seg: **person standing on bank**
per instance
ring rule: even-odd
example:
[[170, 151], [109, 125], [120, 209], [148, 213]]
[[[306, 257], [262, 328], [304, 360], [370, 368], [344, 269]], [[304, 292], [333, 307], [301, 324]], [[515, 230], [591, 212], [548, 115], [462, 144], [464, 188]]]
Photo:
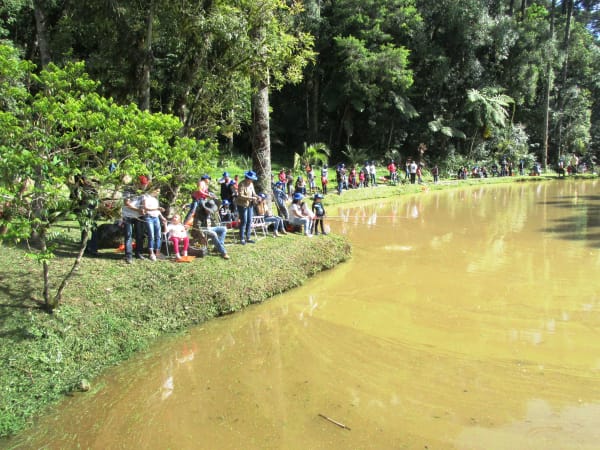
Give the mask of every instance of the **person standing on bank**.
[[313, 198], [312, 211], [315, 215], [315, 219], [313, 220], [312, 231], [314, 235], [319, 235], [318, 228], [320, 225], [321, 233], [325, 235], [327, 234], [324, 227], [324, 219], [326, 214], [325, 209], [322, 203], [323, 195], [316, 193]]
[[161, 220], [166, 221], [161, 213], [165, 210], [159, 204], [160, 188], [155, 188], [143, 196], [142, 205], [143, 216], [145, 221], [148, 238], [149, 259], [155, 262], [160, 255], [161, 243]]
[[240, 223], [239, 227], [240, 233], [240, 244], [244, 245], [247, 243], [254, 243], [255, 241], [251, 239], [251, 227], [253, 215], [254, 203], [258, 198], [253, 182], [258, 179], [254, 171], [247, 171], [244, 175], [244, 180], [238, 184], [238, 194], [235, 200], [238, 212]]
[[[133, 237], [135, 233], [135, 257], [138, 259], [145, 259], [141, 253], [143, 248], [144, 232], [144, 228], [145, 224], [142, 219], [142, 197], [136, 189], [126, 188], [123, 193], [123, 201], [122, 214], [124, 238], [125, 256], [126, 263], [131, 264], [133, 261]], [[149, 182], [148, 178], [143, 175], [138, 177], [138, 187], [142, 189], [146, 188]]]
[[417, 175], [417, 171], [418, 167], [415, 161], [411, 161], [409, 168], [410, 172], [410, 180], [411, 184], [415, 184], [416, 183]]

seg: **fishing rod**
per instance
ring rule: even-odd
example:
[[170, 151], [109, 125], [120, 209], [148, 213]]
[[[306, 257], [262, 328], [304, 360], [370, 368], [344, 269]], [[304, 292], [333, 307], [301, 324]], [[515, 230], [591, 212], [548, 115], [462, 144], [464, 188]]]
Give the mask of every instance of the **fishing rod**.
[[[383, 218], [388, 218], [407, 219], [415, 219], [412, 217], [405, 216], [383, 215], [378, 215], [374, 218], [378, 219]], [[335, 215], [333, 216], [327, 215], [326, 214], [325, 219], [348, 219], [355, 218], [360, 217], [355, 215], [349, 216], [345, 216]], [[368, 217], [363, 217], [366, 218], [370, 218]]]

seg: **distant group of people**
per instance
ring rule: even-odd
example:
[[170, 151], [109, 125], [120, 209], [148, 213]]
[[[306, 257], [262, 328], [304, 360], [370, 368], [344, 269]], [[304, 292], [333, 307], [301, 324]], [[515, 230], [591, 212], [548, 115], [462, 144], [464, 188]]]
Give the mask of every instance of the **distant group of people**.
[[[404, 165], [404, 180], [408, 180], [412, 184], [423, 183], [423, 165], [409, 158]], [[396, 185], [399, 181], [398, 168], [396, 165], [394, 160], [391, 160], [387, 167], [389, 174], [389, 179], [390, 183]], [[439, 170], [436, 165], [432, 170], [432, 173], [434, 177], [434, 182], [438, 182]]]
[[[498, 163], [494, 162], [490, 167], [489, 172], [486, 166], [473, 166], [470, 171], [464, 166], [460, 167], [457, 172], [457, 179], [478, 178], [486, 178], [491, 175], [493, 177], [510, 177], [515, 175], [515, 165], [510, 159], [503, 157]], [[527, 165], [524, 159], [520, 159], [517, 165], [518, 169], [518, 174], [522, 176], [526, 174]], [[532, 164], [530, 175], [541, 175], [541, 164], [537, 161]]]

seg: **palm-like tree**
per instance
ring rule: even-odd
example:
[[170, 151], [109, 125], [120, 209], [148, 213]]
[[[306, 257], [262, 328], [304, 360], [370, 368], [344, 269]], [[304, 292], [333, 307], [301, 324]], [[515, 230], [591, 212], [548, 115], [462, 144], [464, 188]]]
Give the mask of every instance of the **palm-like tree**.
[[315, 143], [308, 146], [305, 142], [304, 147], [304, 151], [301, 155], [297, 153], [294, 154], [294, 171], [297, 172], [302, 170], [306, 166], [310, 164], [312, 166], [319, 164], [324, 165], [328, 163], [331, 152], [325, 143]]
[[349, 145], [346, 145], [346, 150], [342, 151], [342, 152], [346, 157], [351, 165], [355, 165], [355, 166], [359, 165], [367, 159], [368, 155], [364, 149], [354, 148]]
[[507, 121], [509, 117], [509, 112], [508, 107], [515, 102], [510, 96], [502, 93], [500, 88], [492, 87], [485, 87], [480, 91], [476, 89], [470, 89], [467, 93], [467, 112], [473, 112], [476, 126], [476, 131], [473, 136], [471, 146], [471, 152], [476, 139], [479, 133], [485, 139], [490, 137], [494, 128], [503, 128], [507, 125]]

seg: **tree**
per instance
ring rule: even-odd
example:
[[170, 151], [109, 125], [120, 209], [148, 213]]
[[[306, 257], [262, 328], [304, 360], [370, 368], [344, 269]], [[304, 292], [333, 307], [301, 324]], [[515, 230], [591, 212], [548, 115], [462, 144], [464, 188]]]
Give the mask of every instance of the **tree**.
[[252, 152], [253, 166], [259, 178], [258, 187], [260, 191], [268, 191], [271, 186], [271, 156], [269, 108], [269, 89], [280, 89], [286, 83], [298, 83], [302, 77], [302, 71], [312, 57], [312, 39], [309, 35], [298, 30], [292, 33], [295, 19], [301, 11], [301, 4], [289, 6], [281, 0], [269, 0], [258, 5], [251, 0], [240, 2], [248, 24], [247, 43], [250, 54], [247, 73], [253, 87], [252, 102]]
[[317, 143], [309, 145], [304, 144], [304, 150], [302, 154], [294, 153], [294, 171], [301, 171], [305, 166], [309, 165], [313, 166], [318, 164], [323, 165], [327, 165], [331, 153], [328, 147], [323, 143]]
[[[42, 265], [44, 283], [43, 294], [44, 305], [50, 312], [59, 305], [66, 285], [79, 266], [95, 217], [81, 206], [78, 198], [74, 195], [76, 178], [82, 176], [95, 180], [105, 189], [111, 186], [118, 190], [124, 175], [156, 174], [156, 181], [174, 185], [185, 176], [193, 175], [208, 166], [213, 153], [209, 144], [179, 137], [181, 124], [175, 117], [141, 111], [134, 105], [120, 106], [97, 93], [98, 84], [85, 74], [82, 63], [69, 64], [63, 70], [51, 63], [37, 75], [33, 73], [34, 66], [19, 60], [14, 49], [0, 44], [0, 79], [11, 79], [9, 86], [1, 88], [7, 110], [0, 115], [3, 126], [0, 131], [0, 194], [4, 200], [0, 225], [5, 230], [1, 237], [6, 242], [29, 240], [33, 247], [31, 253]], [[52, 228], [55, 222], [75, 217], [79, 222], [82, 233], [82, 238], [77, 256], [70, 270], [61, 280], [55, 292], [51, 293], [50, 264], [54, 254], [56, 236]], [[174, 164], [170, 173], [164, 173], [167, 160]], [[24, 81], [31, 79], [26, 87]]]
[[475, 129], [471, 142], [471, 154], [477, 138], [486, 139], [492, 136], [496, 128], [503, 129], [507, 124], [507, 120], [509, 116], [508, 106], [514, 103], [514, 100], [506, 94], [501, 93], [499, 89], [491, 87], [486, 87], [480, 91], [472, 89], [467, 92], [467, 111], [473, 112]]
[[409, 89], [413, 82], [413, 72], [410, 67], [408, 45], [413, 34], [420, 26], [421, 19], [412, 0], [344, 0], [333, 2], [325, 2], [320, 10], [317, 49], [319, 53], [319, 72], [324, 74], [312, 86], [321, 90], [321, 122], [330, 129], [324, 129], [319, 139], [327, 143], [334, 152], [341, 152], [348, 145], [364, 148], [369, 154], [382, 154], [391, 147], [399, 146], [403, 137], [403, 130], [399, 125], [416, 116], [416, 110], [409, 100]]

